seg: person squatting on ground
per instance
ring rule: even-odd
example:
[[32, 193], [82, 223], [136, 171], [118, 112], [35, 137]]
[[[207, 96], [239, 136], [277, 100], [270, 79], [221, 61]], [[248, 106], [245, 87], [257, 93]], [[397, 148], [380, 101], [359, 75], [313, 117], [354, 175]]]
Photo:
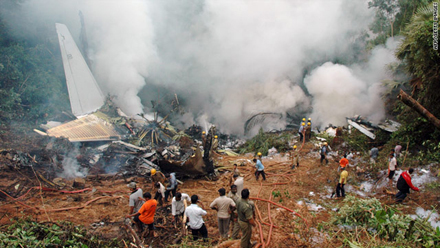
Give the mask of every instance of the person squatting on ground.
[[293, 148], [292, 161], [292, 165], [291, 169], [293, 169], [296, 167], [294, 166], [299, 167], [299, 152], [296, 145], [294, 145]]
[[255, 171], [256, 180], [258, 181], [260, 173], [262, 176], [264, 181], [265, 179], [266, 181], [266, 178], [264, 170], [264, 166], [261, 161], [260, 158], [254, 158], [253, 161], [256, 165], [256, 173]]
[[223, 187], [218, 190], [219, 194], [219, 197], [214, 200], [210, 205], [210, 208], [215, 210], [217, 211], [218, 225], [219, 231], [221, 238], [226, 239], [228, 238], [229, 225], [231, 216], [230, 213], [234, 210], [236, 205], [234, 201], [230, 198], [226, 197], [226, 191]]
[[156, 192], [154, 198], [159, 204], [161, 206], [163, 205], [163, 201], [165, 198], [165, 187], [162, 183], [158, 182], [155, 184]]
[[191, 200], [188, 194], [177, 192], [175, 197], [172, 198], [171, 207], [172, 214], [173, 218], [173, 222], [174, 222], [176, 226], [180, 223], [185, 211], [185, 207], [184, 200], [186, 200], [189, 204], [191, 201]]
[[149, 230], [148, 236], [154, 237], [154, 216], [156, 211], [157, 205], [157, 201], [153, 199], [151, 199], [151, 193], [147, 192], [143, 194], [143, 198], [146, 200], [145, 202], [139, 210], [139, 211], [130, 215], [127, 215], [126, 218], [129, 218], [134, 217], [134, 220], [137, 225], [138, 229], [142, 234], [144, 229], [144, 224], [148, 226], [148, 230]]
[[252, 235], [252, 226], [256, 227], [256, 224], [253, 217], [253, 209], [249, 202], [249, 197], [250, 193], [248, 189], [246, 188], [242, 190], [241, 198], [237, 202], [237, 208], [238, 220], [240, 228], [242, 232], [242, 236], [240, 246], [242, 248], [251, 248], [252, 246], [251, 242], [250, 242]]
[[390, 153], [389, 155], [388, 172], [387, 176], [389, 180], [388, 183], [391, 187], [392, 183], [392, 180], [395, 173], [397, 162], [396, 158], [394, 157], [394, 153]]
[[196, 204], [200, 201], [198, 201], [198, 196], [196, 195], [192, 195], [191, 198], [191, 205], [187, 207], [185, 211], [185, 216], [186, 214], [189, 224], [189, 226], [192, 232], [193, 238], [194, 240], [198, 240], [199, 236], [199, 234], [202, 236], [204, 241], [207, 241], [208, 236], [208, 232], [204, 222], [203, 217], [208, 213]]
[[409, 192], [410, 194], [410, 188], [414, 190], [415, 191], [419, 191], [419, 189], [412, 184], [411, 177], [410, 175], [415, 171], [413, 170], [415, 169], [411, 168], [407, 171], [404, 171], [400, 176], [397, 182], [397, 188], [399, 191], [396, 195], [396, 201], [397, 203], [401, 203], [406, 197]]
[[166, 179], [165, 175], [161, 172], [160, 171], [156, 171], [156, 169], [152, 169], [150, 173], [151, 173], [152, 186], [150, 187], [153, 189], [155, 188], [155, 184], [158, 182], [160, 182], [163, 186], [166, 180]]
[[328, 164], [328, 160], [326, 156], [327, 156], [329, 148], [328, 149], [328, 145], [327, 142], [324, 142], [322, 148], [321, 146], [320, 156], [321, 154], [320, 163], [322, 166], [322, 162], [325, 160], [326, 161], [326, 165]]
[[346, 167], [342, 167], [341, 170], [340, 179], [337, 185], [336, 190], [336, 196], [339, 197], [345, 197], [345, 189], [344, 187], [347, 181], [348, 173], [346, 170]]
[[[231, 238], [235, 240], [236, 239], [238, 239], [240, 228], [237, 217], [237, 212], [236, 207], [231, 213], [232, 232]], [[227, 196], [233, 200], [236, 205], [237, 203], [237, 202], [240, 198], [239, 194], [237, 192], [237, 184], [236, 186], [235, 184], [231, 186], [231, 189]]]
[[375, 164], [377, 160], [379, 153], [379, 149], [377, 147], [373, 147], [370, 151], [370, 162], [373, 164]]
[[178, 183], [174, 172], [167, 175], [167, 179], [169, 180], [169, 185], [166, 190], [165, 193], [165, 202], [168, 202], [168, 198], [171, 192], [174, 197], [176, 195], [177, 187], [178, 187]]

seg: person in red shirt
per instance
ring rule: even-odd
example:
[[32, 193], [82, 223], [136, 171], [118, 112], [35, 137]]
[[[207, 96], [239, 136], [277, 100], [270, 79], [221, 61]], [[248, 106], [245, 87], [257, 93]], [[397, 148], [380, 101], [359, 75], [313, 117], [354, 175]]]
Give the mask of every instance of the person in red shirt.
[[126, 218], [129, 218], [134, 216], [134, 220], [136, 223], [139, 231], [143, 232], [143, 224], [147, 224], [149, 231], [149, 236], [155, 237], [154, 236], [154, 217], [157, 205], [157, 201], [153, 199], [151, 199], [151, 195], [148, 191], [142, 195], [146, 201], [145, 202], [139, 210], [138, 212], [131, 215], [127, 215]]
[[396, 201], [397, 203], [401, 203], [406, 197], [409, 192], [410, 192], [410, 188], [414, 190], [415, 191], [419, 191], [419, 189], [412, 184], [410, 174], [412, 174], [414, 170], [415, 169], [411, 168], [407, 171], [404, 171], [400, 176], [397, 182], [397, 188], [399, 191], [396, 195]]
[[339, 160], [340, 168], [345, 168], [349, 163], [348, 158], [347, 160], [347, 156], [345, 153], [344, 156], [340, 161]]

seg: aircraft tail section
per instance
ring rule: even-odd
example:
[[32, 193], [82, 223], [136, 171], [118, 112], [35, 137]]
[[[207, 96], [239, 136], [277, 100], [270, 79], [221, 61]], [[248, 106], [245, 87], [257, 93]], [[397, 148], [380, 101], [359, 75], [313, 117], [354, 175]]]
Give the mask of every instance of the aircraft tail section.
[[96, 81], [85, 60], [65, 24], [56, 23], [56, 28], [58, 35], [60, 48], [61, 52], [68, 90], [72, 112], [76, 116], [82, 116], [93, 112], [99, 109], [105, 103], [105, 97]]

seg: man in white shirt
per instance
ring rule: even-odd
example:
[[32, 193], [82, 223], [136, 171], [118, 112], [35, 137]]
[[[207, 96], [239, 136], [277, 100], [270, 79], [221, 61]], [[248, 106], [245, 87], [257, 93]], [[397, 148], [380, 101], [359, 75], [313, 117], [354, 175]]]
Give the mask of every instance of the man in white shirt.
[[390, 153], [389, 156], [389, 162], [388, 171], [389, 185], [392, 186], [392, 180], [395, 173], [397, 162], [396, 158], [395, 158], [393, 153]]
[[129, 197], [129, 214], [137, 213], [142, 206], [144, 202], [145, 201], [139, 200], [139, 196], [140, 197], [142, 198], [143, 192], [141, 188], [137, 189], [136, 184], [135, 182], [132, 182], [127, 185], [132, 191]]
[[163, 199], [165, 199], [165, 195], [166, 189], [164, 185], [160, 182], [156, 182], [155, 186], [157, 190], [157, 192], [155, 194], [154, 199], [158, 201], [159, 205], [162, 206], [163, 204]]
[[203, 220], [203, 216], [207, 214], [208, 213], [196, 204], [200, 201], [198, 201], [198, 196], [196, 195], [192, 195], [191, 198], [191, 202], [192, 204], [186, 208], [185, 213], [187, 217], [189, 224], [189, 226], [191, 229], [194, 240], [198, 240], [199, 232], [205, 241], [207, 241], [208, 236], [208, 232]]
[[217, 210], [218, 224], [220, 236], [225, 239], [229, 238], [228, 237], [228, 233], [230, 218], [230, 214], [235, 208], [235, 202], [230, 198], [226, 197], [226, 192], [224, 188], [222, 188], [218, 190], [220, 196], [213, 201], [210, 205], [210, 208]]
[[185, 206], [184, 201], [185, 199], [188, 203], [192, 201], [191, 200], [188, 194], [177, 192], [175, 197], [173, 197], [171, 205], [173, 220], [175, 222], [176, 226], [177, 224], [183, 216], [185, 211]]
[[241, 195], [241, 191], [243, 190], [244, 186], [244, 178], [238, 175], [234, 175], [234, 180], [235, 178], [234, 185], [238, 186], [237, 187], [237, 193], [240, 197]]

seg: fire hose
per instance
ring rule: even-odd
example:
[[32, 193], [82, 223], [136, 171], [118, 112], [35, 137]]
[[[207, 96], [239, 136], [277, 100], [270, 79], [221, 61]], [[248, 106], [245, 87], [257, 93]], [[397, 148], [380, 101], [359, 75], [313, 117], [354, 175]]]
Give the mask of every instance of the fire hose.
[[[260, 240], [260, 244], [262, 244], [263, 248], [265, 248], [265, 244], [264, 239], [262, 227], [260, 222], [261, 220], [262, 222], [262, 219], [261, 214], [257, 205], [255, 203], [255, 209], [257, 213], [260, 220], [258, 223], [257, 221], [259, 228]], [[258, 198], [259, 196], [263, 185], [261, 181], [260, 185], [260, 189], [257, 195]]]
[[[273, 228], [273, 223], [271, 217], [270, 207], [270, 203], [266, 204], [268, 205], [268, 215], [271, 226], [270, 226], [268, 238], [266, 245], [267, 246], [269, 246], [271, 239], [272, 232]], [[269, 200], [271, 201], [273, 196], [271, 193]], [[276, 187], [274, 187], [271, 192], [273, 192], [274, 191]]]
[[307, 227], [309, 227], [307, 221], [300, 215], [294, 211], [288, 208], [276, 203], [272, 201], [260, 198], [250, 197], [249, 198], [249, 199], [254, 200], [267, 202], [279, 207], [280, 207], [288, 211], [293, 213], [295, 215], [299, 217], [306, 223]]
[[[39, 209], [35, 207], [32, 207], [26, 204], [18, 200], [20, 200], [30, 193], [31, 190], [34, 189], [46, 191], [51, 191], [63, 193], [72, 194], [81, 193], [87, 191], [92, 190], [91, 188], [87, 188], [79, 190], [74, 191], [58, 190], [44, 187], [36, 186], [35, 187], [31, 187], [26, 193], [19, 197], [15, 198], [11, 196], [2, 190], [0, 190], [1, 194], [2, 193], [13, 200], [13, 201], [18, 203], [26, 208], [36, 210], [38, 211]], [[102, 196], [93, 199], [87, 202], [83, 205], [78, 207], [74, 207], [57, 209], [45, 210], [48, 212], [64, 211], [67, 210], [80, 209], [85, 207], [91, 203], [100, 199], [105, 198], [120, 198], [123, 196], [110, 197], [112, 196]], [[126, 193], [123, 191], [103, 191], [99, 190], [99, 192], [108, 193], [115, 193], [119, 192]]]

